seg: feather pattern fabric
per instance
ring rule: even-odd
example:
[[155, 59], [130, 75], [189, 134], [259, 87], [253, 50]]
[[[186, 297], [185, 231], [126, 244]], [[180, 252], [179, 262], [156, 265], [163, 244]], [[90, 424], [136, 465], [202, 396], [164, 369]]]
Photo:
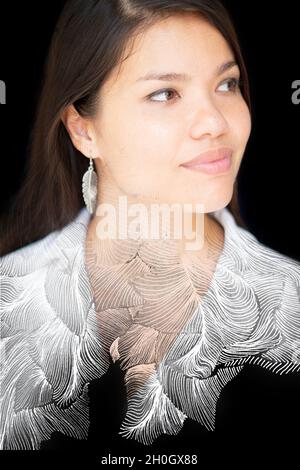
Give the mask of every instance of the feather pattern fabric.
[[197, 421], [210, 431], [214, 431], [217, 402], [224, 387], [240, 373], [246, 363], [254, 363], [280, 374], [300, 370], [300, 263], [261, 244], [250, 232], [237, 226], [231, 213], [225, 208], [213, 214], [225, 229], [224, 247], [210, 279], [196, 262], [186, 267], [179, 258], [171, 243], [166, 241], [156, 245], [134, 240], [106, 245], [105, 250], [84, 249], [90, 216], [86, 209], [82, 209], [75, 220], [61, 230], [52, 233], [43, 239], [1, 258], [1, 424], [0, 449], [39, 449], [42, 440], [49, 440], [54, 430], [78, 439], [87, 439], [89, 427], [88, 413], [89, 409], [88, 385], [91, 380], [101, 377], [109, 368], [109, 355], [124, 369], [128, 400], [127, 413], [119, 432], [124, 438], [137, 440], [146, 445], [150, 444], [162, 433], [177, 435], [188, 416]]

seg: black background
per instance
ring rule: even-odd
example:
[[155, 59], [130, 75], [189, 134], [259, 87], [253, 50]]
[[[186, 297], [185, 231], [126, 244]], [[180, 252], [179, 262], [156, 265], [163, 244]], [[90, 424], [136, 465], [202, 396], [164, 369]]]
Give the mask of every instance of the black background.
[[[223, 0], [234, 19], [249, 73], [253, 107], [252, 132], [239, 174], [240, 204], [243, 217], [251, 230], [261, 241], [283, 253], [300, 260], [299, 235], [299, 153], [300, 107], [292, 104], [292, 82], [300, 78], [299, 27], [300, 1], [287, 1], [283, 2], [248, 0]], [[283, 377], [259, 368], [249, 367], [247, 373], [242, 373], [224, 388], [223, 409], [218, 411], [223, 423], [214, 441], [209, 441], [206, 433], [201, 434], [197, 426], [199, 442], [203, 443], [202, 461], [206, 468], [208, 463], [225, 468], [252, 466], [280, 463], [289, 466], [290, 460], [297, 456], [297, 443], [299, 436], [299, 379], [293, 374]], [[0, 107], [1, 161], [1, 211], [9, 211], [9, 199], [21, 184], [26, 156], [27, 141], [33, 118], [43, 71], [43, 65], [54, 25], [64, 2], [58, 1], [1, 2], [1, 15], [0, 44], [1, 50], [0, 79], [5, 81], [7, 90], [7, 104]], [[119, 427], [120, 421], [114, 422], [112, 411], [123, 406], [124, 398], [122, 383], [112, 370], [102, 381], [91, 388], [91, 395], [94, 405], [94, 416], [99, 418], [98, 424], [92, 423], [94, 434], [92, 445], [95, 453], [99, 434], [99, 450], [106, 437], [108, 443], [112, 432]], [[66, 440], [61, 440], [61, 457], [43, 456], [43, 462], [60, 463], [93, 462], [98, 469], [96, 454], [91, 455], [89, 450], [79, 443], [76, 453]], [[41, 465], [41, 456], [35, 452], [4, 452], [1, 457], [2, 461], [37, 464]], [[118, 455], [131, 455], [130, 449], [126, 452], [126, 439]], [[176, 451], [176, 439], [171, 443]], [[165, 444], [160, 444], [162, 454]], [[262, 415], [265, 420], [260, 424]], [[101, 395], [101, 402], [97, 399]]]

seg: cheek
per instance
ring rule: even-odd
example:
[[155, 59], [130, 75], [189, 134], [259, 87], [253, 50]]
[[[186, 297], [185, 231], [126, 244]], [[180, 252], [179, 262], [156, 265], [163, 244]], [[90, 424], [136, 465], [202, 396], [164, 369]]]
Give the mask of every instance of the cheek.
[[158, 122], [140, 120], [134, 121], [130, 118], [127, 122], [123, 122], [123, 125], [115, 126], [110, 131], [109, 139], [107, 139], [108, 145], [106, 145], [106, 154], [108, 157], [110, 167], [119, 172], [127, 166], [130, 173], [155, 174], [162, 171], [170, 166], [174, 157], [177, 146], [178, 135], [171, 126], [163, 126]]
[[236, 105], [229, 110], [230, 116], [231, 129], [233, 130], [236, 142], [239, 147], [244, 148], [246, 145], [250, 135], [251, 131], [251, 116], [247, 105], [245, 101], [241, 99]]

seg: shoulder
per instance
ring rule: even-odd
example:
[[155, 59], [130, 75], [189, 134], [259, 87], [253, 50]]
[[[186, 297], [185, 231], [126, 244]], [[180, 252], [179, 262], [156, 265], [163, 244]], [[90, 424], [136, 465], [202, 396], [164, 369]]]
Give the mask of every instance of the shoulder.
[[[2, 289], [0, 312], [2, 320], [10, 326], [10, 334], [15, 334], [19, 331], [31, 331], [50, 321], [61, 322], [73, 329], [81, 316], [85, 316], [88, 309], [86, 304], [90, 301], [90, 289], [86, 281], [87, 275], [85, 270], [84, 255], [84, 243], [89, 217], [89, 213], [85, 210], [81, 210], [73, 221], [61, 229], [53, 232], [42, 239], [25, 246], [0, 258], [1, 268], [0, 278]], [[66, 299], [68, 299], [68, 315], [66, 311]], [[76, 316], [82, 308], [81, 314]]]
[[[58, 431], [69, 436], [81, 439], [87, 437], [88, 429], [88, 391], [87, 384], [93, 379], [102, 375], [108, 366], [108, 359], [99, 340], [99, 333], [94, 321], [95, 313], [92, 295], [85, 267], [83, 252], [83, 244], [90, 214], [83, 209], [73, 221], [62, 229], [54, 232], [42, 239], [1, 258], [1, 300], [0, 309], [2, 325], [1, 331], [3, 362], [3, 367], [0, 371], [0, 382], [10, 384], [3, 388], [0, 403], [2, 419], [3, 438], [0, 442], [0, 449], [38, 449], [42, 440], [49, 439], [52, 432]], [[73, 426], [66, 425], [71, 418]]]
[[225, 233], [225, 240], [224, 249], [226, 262], [245, 275], [256, 276], [258, 282], [260, 277], [279, 284], [284, 285], [283, 283], [292, 284], [297, 291], [300, 299], [299, 288], [300, 290], [300, 262], [262, 243], [253, 233], [246, 229], [238, 226], [233, 216], [227, 208], [225, 208], [214, 213], [217, 219], [223, 226]]
[[225, 349], [237, 358], [243, 353], [252, 364], [258, 364], [280, 374], [300, 370], [300, 262], [260, 242], [256, 236], [248, 230], [237, 225], [233, 216], [229, 211], [224, 209], [217, 212], [217, 218], [223, 226], [225, 231], [225, 240], [218, 279], [221, 290], [230, 301], [226, 303], [225, 318], [230, 312], [230, 332], [234, 328], [240, 329], [242, 324], [244, 333], [248, 327], [253, 328], [247, 340], [237, 341]]
[[4, 276], [15, 277], [28, 275], [44, 267], [62, 259], [62, 252], [67, 253], [70, 255], [83, 247], [86, 232], [90, 216], [87, 210], [83, 207], [79, 212], [74, 220], [61, 229], [52, 232], [48, 235], [41, 239], [18, 249], [4, 256], [0, 257], [1, 269], [1, 274]]

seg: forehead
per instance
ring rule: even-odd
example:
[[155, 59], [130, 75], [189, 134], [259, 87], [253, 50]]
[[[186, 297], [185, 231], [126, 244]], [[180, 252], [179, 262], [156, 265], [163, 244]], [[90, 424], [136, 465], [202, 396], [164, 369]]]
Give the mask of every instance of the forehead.
[[206, 76], [213, 73], [220, 64], [226, 60], [234, 59], [233, 55], [227, 42], [216, 28], [199, 15], [188, 13], [179, 14], [158, 21], [141, 33], [135, 36], [128, 44], [124, 52], [122, 61], [113, 71], [106, 85], [111, 89], [135, 84], [139, 78], [150, 72], [164, 73], [170, 70], [179, 73], [186, 73], [192, 76]]

